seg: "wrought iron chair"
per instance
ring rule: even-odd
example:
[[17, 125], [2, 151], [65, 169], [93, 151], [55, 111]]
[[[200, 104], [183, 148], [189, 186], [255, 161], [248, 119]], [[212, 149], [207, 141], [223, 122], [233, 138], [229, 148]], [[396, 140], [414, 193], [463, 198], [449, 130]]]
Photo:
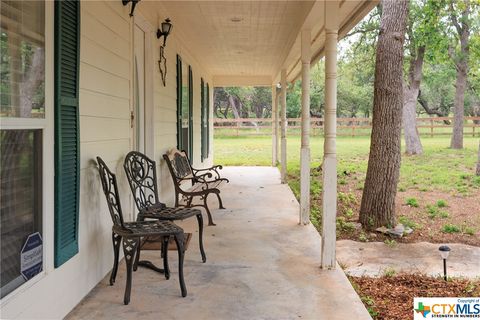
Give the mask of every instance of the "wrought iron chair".
[[110, 285], [114, 284], [118, 268], [119, 253], [120, 245], [123, 242], [123, 248], [126, 264], [126, 287], [124, 297], [124, 305], [129, 304], [130, 300], [132, 277], [132, 271], [135, 257], [142, 238], [154, 236], [163, 238], [162, 245], [162, 253], [165, 275], [168, 279], [169, 274], [167, 245], [170, 235], [174, 237], [177, 247], [178, 255], [179, 259], [178, 264], [179, 279], [182, 297], [186, 297], [187, 291], [184, 280], [183, 272], [184, 252], [184, 233], [182, 228], [169, 221], [148, 221], [124, 222], [117, 184], [116, 177], [109, 169], [101, 158], [97, 157], [98, 168], [104, 193], [106, 198], [109, 210], [113, 223], [112, 232], [112, 236], [114, 252], [114, 263], [110, 278]]
[[[199, 230], [199, 244], [202, 261], [206, 263], [206, 256], [203, 245], [203, 219], [201, 211], [197, 209], [185, 208], [171, 208], [160, 202], [158, 194], [156, 167], [156, 162], [140, 152], [132, 151], [125, 156], [124, 167], [126, 174], [135, 202], [137, 208], [139, 212], [137, 219], [139, 221], [143, 221], [146, 219], [157, 219], [161, 221], [173, 221], [187, 219], [196, 216]], [[138, 247], [137, 262], [134, 267], [138, 264], [143, 264], [138, 261], [140, 254], [140, 247]]]
[[[207, 202], [208, 195], [212, 194], [216, 194], [219, 204], [219, 209], [224, 209], [218, 186], [224, 182], [229, 182], [228, 179], [222, 178], [211, 180], [207, 179], [212, 177], [212, 173], [208, 172], [201, 174], [196, 174], [192, 169], [185, 151], [180, 151], [176, 149], [172, 149], [168, 154], [164, 154], [163, 157], [166, 162], [170, 172], [175, 189], [175, 206], [179, 208], [179, 197], [182, 196], [186, 204], [181, 206], [188, 208], [199, 206], [204, 207], [207, 213], [209, 225], [215, 225]], [[196, 196], [203, 200], [203, 204], [192, 205], [192, 201]], [[190, 182], [192, 186], [186, 190], [182, 185], [186, 182]]]

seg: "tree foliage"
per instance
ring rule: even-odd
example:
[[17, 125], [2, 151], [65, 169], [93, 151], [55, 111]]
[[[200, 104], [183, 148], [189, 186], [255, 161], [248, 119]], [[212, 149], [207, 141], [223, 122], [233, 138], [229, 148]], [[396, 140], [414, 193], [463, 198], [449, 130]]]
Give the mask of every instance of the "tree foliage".
[[267, 118], [271, 116], [272, 106], [271, 87], [216, 87], [214, 91], [214, 113], [217, 118]]
[[[452, 116], [455, 96], [456, 66], [448, 52], [450, 47], [459, 50], [458, 34], [452, 24], [449, 11], [451, 1], [455, 10], [461, 10], [466, 0], [411, 0], [404, 51], [404, 69], [406, 78], [413, 57], [420, 46], [425, 46], [425, 56], [416, 112], [417, 116]], [[379, 4], [352, 30], [339, 42], [339, 51], [337, 87], [337, 117], [372, 117], [373, 88], [375, 61], [375, 50], [378, 39], [379, 24], [382, 8]], [[217, 88], [214, 95], [221, 100], [215, 102], [215, 112], [218, 117], [234, 117], [229, 100], [229, 94], [233, 96], [242, 109], [240, 113], [252, 118], [258, 115], [271, 116], [271, 88]], [[464, 107], [466, 116], [480, 116], [480, 0], [470, 0], [471, 12], [469, 21], [471, 32], [469, 43], [470, 52], [467, 87], [465, 93]], [[324, 60], [320, 60], [311, 70], [310, 101], [312, 117], [322, 117], [324, 112]], [[287, 92], [287, 118], [299, 118], [301, 111], [301, 80], [289, 85]]]

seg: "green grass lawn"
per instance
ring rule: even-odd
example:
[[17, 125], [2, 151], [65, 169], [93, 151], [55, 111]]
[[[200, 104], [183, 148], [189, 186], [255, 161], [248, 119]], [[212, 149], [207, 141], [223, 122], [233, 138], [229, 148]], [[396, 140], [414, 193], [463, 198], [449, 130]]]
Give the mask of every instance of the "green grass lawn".
[[[478, 138], [464, 136], [464, 150], [449, 150], [450, 136], [441, 137], [421, 137], [425, 153], [420, 156], [402, 156], [399, 190], [404, 190], [414, 188], [421, 191], [436, 190], [448, 192], [454, 190], [466, 194], [480, 187], [480, 178], [474, 176], [478, 147]], [[250, 165], [267, 166], [271, 165], [271, 136], [260, 136], [236, 137], [216, 136], [214, 141], [215, 159], [216, 163], [227, 165]], [[339, 179], [339, 184], [343, 183], [341, 175], [344, 171], [358, 175], [358, 188], [362, 188], [364, 177], [366, 172], [370, 142], [368, 137], [337, 137], [337, 152]], [[299, 176], [300, 136], [289, 136], [287, 142], [287, 166], [288, 174], [294, 177]], [[323, 137], [311, 137], [311, 146], [312, 168], [318, 167], [321, 163], [323, 152]], [[296, 181], [291, 181], [291, 187], [297, 194]], [[311, 185], [314, 193], [317, 186]], [[319, 181], [312, 181], [313, 185]]]
[[[469, 244], [477, 244], [478, 238], [469, 236], [476, 233], [480, 227], [480, 205], [477, 205], [480, 188], [480, 177], [474, 175], [476, 165], [478, 148], [478, 138], [464, 137], [464, 150], [453, 150], [449, 148], [450, 137], [421, 137], [425, 153], [420, 156], [402, 156], [397, 198], [398, 222], [420, 229], [424, 228], [421, 233], [416, 233], [404, 241], [463, 242]], [[363, 232], [356, 232], [354, 222], [358, 221], [359, 205], [366, 174], [370, 144], [369, 137], [337, 137], [338, 178], [338, 197], [337, 238], [344, 238], [362, 241], [369, 241]], [[215, 147], [215, 163], [227, 165], [271, 166], [271, 136], [230, 137], [218, 136], [214, 139]], [[321, 231], [321, 210], [322, 185], [321, 172], [317, 169], [321, 163], [323, 151], [323, 137], [311, 137], [311, 154], [312, 158], [311, 171], [311, 221], [317, 229]], [[300, 137], [294, 135], [287, 138], [287, 181], [295, 196], [299, 199], [300, 185], [299, 177]], [[449, 209], [438, 209], [431, 204], [448, 201]], [[465, 231], [452, 233], [444, 230], [451, 225]], [[464, 217], [466, 206], [472, 216]]]

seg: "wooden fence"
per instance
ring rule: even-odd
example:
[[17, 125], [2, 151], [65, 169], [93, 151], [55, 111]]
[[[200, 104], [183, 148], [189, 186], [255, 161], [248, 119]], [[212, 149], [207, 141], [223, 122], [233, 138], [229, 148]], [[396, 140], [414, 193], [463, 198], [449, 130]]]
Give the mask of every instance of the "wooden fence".
[[[221, 135], [272, 135], [272, 118], [251, 118], [229, 119], [214, 118], [214, 125], [215, 133]], [[451, 135], [453, 126], [453, 117], [429, 117], [427, 118], [417, 118], [417, 127], [421, 135], [437, 136], [438, 135]], [[372, 118], [337, 118], [337, 136], [363, 136], [370, 135]], [[465, 117], [464, 128], [464, 134], [471, 134], [473, 137], [480, 136], [480, 117]], [[300, 134], [301, 122], [301, 118], [287, 118], [287, 133], [290, 135]], [[311, 135], [323, 135], [323, 118], [311, 118]]]

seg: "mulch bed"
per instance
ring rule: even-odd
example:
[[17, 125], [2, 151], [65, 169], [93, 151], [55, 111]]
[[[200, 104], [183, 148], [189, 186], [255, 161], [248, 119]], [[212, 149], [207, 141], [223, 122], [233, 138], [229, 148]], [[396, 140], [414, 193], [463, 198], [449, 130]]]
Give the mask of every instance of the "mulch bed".
[[372, 317], [379, 320], [384, 319], [392, 320], [401, 319], [413, 319], [413, 297], [476, 297], [480, 296], [480, 280], [470, 280], [457, 278], [444, 281], [443, 278], [439, 278], [422, 275], [406, 274], [399, 274], [391, 276], [383, 276], [379, 278], [365, 277], [353, 277], [349, 276], [350, 281], [361, 298], [365, 306], [369, 311]]

